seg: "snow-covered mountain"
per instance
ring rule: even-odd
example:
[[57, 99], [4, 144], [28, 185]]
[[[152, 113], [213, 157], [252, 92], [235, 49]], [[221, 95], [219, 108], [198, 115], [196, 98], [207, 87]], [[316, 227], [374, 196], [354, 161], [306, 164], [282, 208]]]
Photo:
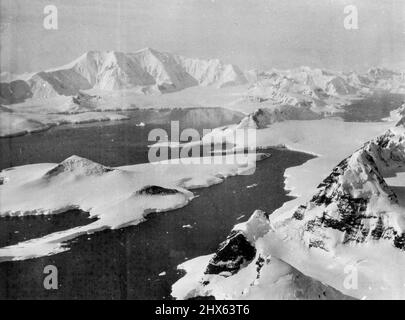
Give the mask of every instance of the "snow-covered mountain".
[[[341, 73], [317, 69], [312, 69], [308, 67], [301, 67], [301, 68], [282, 71], [273, 69], [271, 71], [259, 73], [257, 81], [251, 88], [250, 94], [254, 96], [262, 95], [262, 99], [272, 99], [284, 103], [290, 103], [294, 100], [299, 101], [300, 95], [308, 97], [308, 99], [323, 99], [329, 96], [347, 95], [356, 93], [353, 82], [349, 82], [347, 78]], [[270, 87], [272, 90], [268, 91]]]
[[[337, 165], [319, 185], [316, 192], [308, 202], [274, 217], [256, 211], [248, 222], [237, 226], [215, 254], [199, 261], [206, 263], [203, 267], [195, 265], [196, 260], [192, 260], [179, 267], [187, 270], [187, 275], [173, 286], [173, 295], [178, 298], [191, 298], [197, 296], [211, 296], [230, 299], [251, 298], [269, 299], [278, 298], [343, 298], [348, 296], [356, 298], [405, 298], [405, 279], [403, 273], [405, 258], [405, 210], [403, 202], [385, 180], [405, 171], [405, 125], [399, 124], [382, 135], [372, 140]], [[346, 283], [354, 267], [356, 274], [356, 283]], [[314, 282], [310, 286], [308, 279]], [[301, 281], [296, 281], [298, 274]]]
[[371, 82], [371, 86], [377, 89], [387, 90], [393, 92], [391, 93], [405, 94], [405, 77], [403, 72], [399, 72], [387, 69], [388, 68], [370, 68], [367, 74], [368, 78]]
[[313, 120], [322, 118], [320, 115], [310, 109], [310, 106], [306, 105], [302, 105], [294, 106], [287, 105], [282, 107], [272, 109], [260, 108], [254, 112], [250, 114], [244, 119], [242, 120], [241, 125], [246, 122], [251, 122], [255, 124], [254, 127], [256, 129], [261, 129], [266, 127], [274, 123], [283, 121], [288, 120]]
[[360, 74], [353, 72], [346, 73], [307, 67], [301, 67], [296, 69], [284, 70], [273, 69], [265, 72], [251, 71], [246, 73], [247, 77], [253, 81], [244, 98], [244, 103], [248, 102], [262, 104], [266, 106], [271, 105], [281, 106], [288, 105], [293, 106], [308, 105], [319, 112], [328, 113], [333, 111], [334, 107], [347, 103], [348, 99], [356, 97], [360, 97], [371, 93], [376, 90], [385, 90], [394, 93], [403, 93], [405, 88], [405, 79], [401, 73], [385, 69], [379, 68], [370, 69], [366, 74]]
[[79, 91], [93, 88], [104, 90], [116, 90], [140, 88], [146, 92], [159, 92], [163, 93], [180, 90], [194, 86], [211, 86], [222, 87], [242, 84], [247, 82], [245, 76], [237, 66], [223, 63], [216, 59], [207, 60], [193, 59], [147, 48], [133, 53], [126, 53], [111, 51], [107, 52], [93, 51], [88, 52], [67, 65], [49, 70], [36, 73], [26, 80], [20, 80], [17, 93], [15, 88], [18, 83], [3, 83], [1, 90], [1, 98], [10, 103], [16, 102], [20, 97], [47, 98], [59, 95], [76, 95]]
[[307, 276], [291, 266], [277, 258], [266, 253], [263, 249], [256, 245], [256, 241], [260, 239], [271, 230], [268, 213], [257, 210], [247, 222], [236, 226], [224, 242], [219, 247], [215, 254], [188, 261], [178, 267], [187, 271], [187, 275], [173, 286], [172, 296], [178, 299], [189, 299], [199, 297], [213, 297], [217, 299], [251, 299], [284, 300], [309, 299], [313, 300], [340, 299], [345, 299], [349, 298], [333, 288]]
[[127, 53], [112, 51], [89, 51], [67, 65], [31, 74], [26, 74], [19, 76], [2, 73], [0, 91], [0, 103], [9, 104], [21, 102], [28, 98], [45, 99], [61, 95], [70, 96], [76, 95], [81, 90], [96, 89], [109, 91], [122, 90], [132, 90], [145, 95], [172, 92], [195, 86], [212, 86], [220, 88], [250, 83], [250, 87], [243, 96], [242, 103], [251, 102], [278, 105], [311, 105], [316, 108], [348, 102], [343, 98], [367, 94], [377, 89], [400, 93], [405, 93], [405, 80], [402, 73], [382, 68], [374, 68], [363, 74], [352, 72], [346, 73], [307, 67], [285, 70], [274, 69], [267, 71], [252, 70], [243, 72], [235, 65], [224, 63], [217, 59], [206, 60], [187, 57], [146, 48], [133, 53]]
[[320, 115], [314, 112], [307, 106], [287, 106], [275, 108], [260, 108], [253, 112], [245, 116], [236, 124], [223, 126], [215, 129], [204, 136], [202, 140], [203, 144], [210, 144], [214, 141], [222, 141], [230, 144], [234, 144], [236, 148], [242, 148], [249, 147], [249, 141], [245, 141], [242, 136], [237, 133], [254, 129], [250, 132], [256, 132], [257, 129], [265, 129], [273, 124], [289, 120], [318, 120], [322, 118]]
[[377, 140], [371, 142], [338, 165], [332, 172], [318, 187], [319, 191], [310, 202], [298, 208], [292, 216], [297, 220], [302, 221], [302, 239], [309, 248], [313, 247], [329, 252], [341, 245], [371, 244], [379, 240], [389, 241], [393, 246], [401, 250], [405, 250], [405, 230], [401, 227], [402, 221], [405, 217], [398, 207], [398, 200], [396, 195], [388, 186], [379, 170], [384, 171], [388, 168], [393, 169], [398, 166], [405, 168], [405, 144], [401, 143], [399, 145], [395, 135], [391, 132]]

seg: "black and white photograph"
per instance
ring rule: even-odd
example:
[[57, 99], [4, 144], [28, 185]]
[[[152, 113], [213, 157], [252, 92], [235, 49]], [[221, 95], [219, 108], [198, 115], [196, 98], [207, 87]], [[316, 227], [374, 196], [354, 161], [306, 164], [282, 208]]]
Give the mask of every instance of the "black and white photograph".
[[[257, 300], [405, 300], [405, 0], [0, 0], [0, 300], [144, 300], [158, 303], [148, 319], [216, 315], [249, 315]], [[194, 310], [186, 303], [197, 300], [212, 303]], [[228, 303], [214, 308], [216, 300]]]

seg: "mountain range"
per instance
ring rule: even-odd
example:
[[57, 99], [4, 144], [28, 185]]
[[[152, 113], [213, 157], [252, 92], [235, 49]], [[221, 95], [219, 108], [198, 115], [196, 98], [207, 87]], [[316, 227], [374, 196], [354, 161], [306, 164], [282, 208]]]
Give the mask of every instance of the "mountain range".
[[97, 89], [109, 91], [113, 90], [136, 89], [143, 93], [164, 93], [176, 91], [195, 86], [209, 86], [224, 87], [248, 82], [243, 73], [237, 66], [223, 63], [217, 59], [207, 60], [188, 58], [147, 48], [133, 53], [126, 53], [111, 51], [106, 52], [92, 51], [86, 53], [67, 65], [45, 71], [37, 72], [30, 76], [1, 84], [1, 98], [3, 102], [13, 103], [20, 102], [28, 98], [48, 98], [60, 95], [65, 95], [69, 96], [78, 94], [80, 90]]
[[212, 86], [218, 88], [247, 84], [251, 84], [243, 98], [248, 101], [295, 105], [305, 103], [326, 104], [328, 98], [351, 95], [366, 94], [373, 90], [380, 89], [398, 93], [405, 93], [405, 81], [402, 73], [382, 68], [373, 68], [363, 75], [353, 72], [345, 73], [306, 67], [287, 70], [274, 69], [267, 71], [252, 70], [244, 72], [236, 65], [224, 63], [217, 59], [206, 60], [186, 57], [149, 48], [145, 48], [134, 53], [127, 53], [112, 51], [89, 51], [67, 65], [18, 77], [3, 72], [0, 87], [0, 103], [5, 104], [19, 103], [29, 99], [45, 99], [57, 96], [73, 96], [84, 90], [95, 89], [107, 91], [132, 90], [144, 95], [169, 93], [197, 86]]
[[[346, 73], [307, 67], [301, 67], [296, 69], [286, 70], [272, 70], [264, 72], [250, 71], [248, 78], [253, 81], [245, 96], [245, 101], [260, 103], [264, 105], [275, 105], [310, 106], [323, 108], [328, 105], [338, 106], [348, 102], [343, 97], [359, 97], [368, 95], [377, 90], [382, 90], [394, 93], [405, 94], [405, 79], [401, 73], [382, 68], [373, 68], [364, 74], [359, 74], [355, 72]], [[334, 111], [333, 107], [330, 111]]]

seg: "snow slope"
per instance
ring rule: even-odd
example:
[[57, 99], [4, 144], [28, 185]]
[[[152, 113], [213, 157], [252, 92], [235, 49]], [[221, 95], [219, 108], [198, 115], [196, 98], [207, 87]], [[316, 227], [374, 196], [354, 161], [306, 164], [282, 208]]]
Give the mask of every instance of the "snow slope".
[[10, 90], [9, 87], [16, 87], [16, 81], [2, 84], [0, 97], [4, 103], [14, 103], [19, 101], [23, 98], [46, 99], [61, 95], [70, 96], [78, 94], [80, 90], [97, 89], [111, 91], [111, 90], [138, 89], [145, 93], [164, 93], [181, 90], [193, 86], [211, 86], [222, 87], [243, 84], [247, 82], [246, 78], [237, 66], [225, 64], [216, 59], [207, 60], [193, 59], [155, 50], [150, 48], [146, 48], [133, 53], [126, 53], [111, 51], [106, 52], [92, 51], [86, 53], [67, 65], [36, 73], [26, 80], [18, 80], [19, 87], [24, 86], [24, 90]]
[[[287, 120], [310, 120], [324, 118], [343, 111], [341, 107], [355, 99], [359, 99], [377, 90], [385, 90], [401, 93], [405, 82], [401, 73], [379, 68], [371, 69], [367, 74], [347, 73], [304, 67], [288, 70], [273, 70], [262, 72], [254, 70], [244, 73], [235, 65], [225, 64], [217, 59], [205, 60], [185, 57], [148, 48], [132, 53], [126, 53], [111, 51], [89, 51], [67, 65], [19, 77], [4, 74], [4, 78], [13, 81], [0, 83], [0, 103], [7, 105], [16, 113], [27, 113], [20, 115], [30, 121], [36, 121], [45, 124], [37, 117], [32, 117], [28, 114], [69, 113], [80, 113], [98, 111], [116, 111], [140, 108], [207, 107], [216, 107], [221, 106], [248, 114], [260, 108], [265, 113], [269, 123]], [[28, 123], [26, 128], [15, 128], [9, 132], [28, 132], [32, 130]]]
[[[100, 115], [91, 112], [98, 111], [109, 112], [142, 108], [161, 108], [218, 107], [224, 101], [233, 101], [235, 92], [230, 88], [244, 85], [247, 81], [244, 75], [237, 66], [225, 64], [216, 59], [207, 60], [193, 59], [148, 48], [133, 53], [89, 51], [67, 65], [19, 77], [4, 74], [1, 79], [8, 79], [12, 81], [0, 83], [0, 104], [6, 105], [15, 115], [6, 115], [0, 110], [2, 121], [10, 119], [1, 133], [2, 137], [34, 132], [37, 127], [45, 128], [62, 123], [80, 123], [77, 118], [84, 118], [88, 121], [98, 121], [102, 119], [124, 119], [121, 115], [111, 113]], [[183, 94], [178, 92], [193, 87], [201, 88], [201, 90]], [[77, 113], [89, 113], [81, 116], [69, 116]], [[26, 119], [26, 121], [13, 121], [12, 119]], [[236, 92], [245, 91], [244, 86]], [[65, 114], [57, 116], [53, 114]]]
[[347, 104], [353, 99], [357, 99], [370, 94], [376, 90], [383, 90], [395, 93], [403, 93], [405, 83], [405, 79], [401, 73], [384, 69], [375, 68], [364, 74], [358, 74], [354, 72], [347, 73], [306, 67], [299, 67], [301, 68], [286, 70], [278, 70], [274, 69], [264, 72], [256, 72], [254, 78], [251, 71], [248, 73], [250, 79], [254, 79], [252, 84], [243, 98], [234, 104], [253, 104], [257, 108], [282, 109], [286, 106], [294, 107], [299, 110], [304, 107], [314, 112], [325, 115], [332, 114], [339, 110], [340, 106]]
[[0, 137], [14, 136], [26, 134], [44, 130], [50, 128], [42, 123], [17, 114], [0, 110]]
[[179, 266], [179, 269], [186, 271], [186, 276], [180, 281], [174, 284], [172, 291], [172, 296], [178, 299], [213, 296], [217, 299], [249, 299], [266, 300], [324, 299], [347, 299], [348, 297], [316, 280], [309, 278], [289, 265], [255, 247], [255, 242], [266, 234], [270, 229], [269, 218], [267, 214], [257, 210], [247, 222], [236, 226], [225, 242], [221, 244], [217, 252], [213, 255], [205, 256], [190, 260]]
[[130, 119], [126, 116], [107, 112], [89, 112], [77, 114], [44, 114], [18, 113], [0, 110], [0, 138], [9, 137], [13, 137], [47, 130], [54, 126], [66, 124], [80, 124], [96, 122], [115, 121], [121, 121]]
[[344, 104], [354, 97], [358, 97], [380, 89], [398, 93], [404, 93], [405, 81], [402, 73], [381, 68], [370, 69], [366, 74], [348, 73], [305, 67], [287, 70], [273, 70], [262, 72], [254, 70], [243, 73], [236, 65], [222, 63], [219, 59], [205, 59], [190, 58], [149, 48], [146, 48], [133, 53], [127, 53], [112, 51], [89, 51], [66, 65], [21, 76], [3, 75], [0, 90], [1, 103], [11, 104], [29, 99], [47, 99], [58, 96], [70, 96], [78, 94], [80, 90], [91, 90], [114, 91], [129, 90], [145, 95], [175, 92], [196, 86], [211, 86], [222, 88], [250, 83], [251, 87], [236, 104], [249, 102], [256, 103], [263, 103], [263, 107], [287, 105], [293, 106], [310, 105], [314, 108], [322, 108], [325, 113], [333, 112], [333, 106]]
[[[75, 124], [104, 121], [128, 120], [130, 118], [138, 118], [146, 124], [166, 124], [171, 121], [179, 121], [182, 125], [193, 128], [209, 128], [221, 126], [225, 124], [238, 122], [244, 117], [243, 113], [224, 108], [216, 107], [185, 105], [178, 105], [179, 101], [168, 102], [168, 105], [162, 104], [146, 106], [139, 108], [130, 101], [126, 102], [115, 96], [103, 96], [96, 94], [89, 94], [81, 91], [76, 96], [61, 96], [32, 103], [28, 102], [5, 106], [0, 106], [0, 120], [4, 124], [0, 130], [0, 137], [6, 137], [25, 134], [31, 132], [48, 129], [51, 127], [66, 124]], [[25, 122], [12, 120], [24, 118]], [[123, 113], [125, 111], [131, 111], [131, 114]]]
[[[269, 249], [281, 259], [297, 268], [304, 273], [331, 286], [348, 295], [361, 299], [405, 299], [405, 279], [403, 273], [405, 262], [404, 240], [405, 220], [405, 211], [393, 189], [389, 187], [384, 179], [385, 175], [394, 176], [405, 169], [405, 128], [394, 128], [367, 144], [337, 166], [332, 172], [318, 187], [317, 191], [310, 201], [288, 211], [278, 212], [272, 221], [274, 232], [270, 232], [263, 240], [263, 245], [269, 244]], [[354, 268], [358, 274], [358, 284], [355, 288], [345, 285], [348, 275], [348, 269]], [[404, 188], [405, 184], [403, 176], [397, 175], [396, 183]]]
[[58, 253], [68, 249], [64, 243], [83, 234], [93, 233], [108, 228], [115, 229], [137, 224], [143, 221], [149, 213], [167, 211], [184, 206], [195, 197], [188, 189], [205, 187], [220, 183], [227, 177], [241, 174], [251, 169], [256, 160], [256, 155], [253, 154], [241, 161], [229, 165], [223, 157], [204, 158], [208, 164], [196, 164], [194, 159], [183, 159], [182, 163], [177, 164], [175, 160], [116, 168], [110, 168], [83, 158], [73, 156], [58, 164], [38, 164], [8, 169], [1, 172], [0, 199], [0, 216], [23, 216], [61, 213], [73, 209], [79, 209], [86, 212], [98, 220], [85, 226], [70, 229], [0, 249], [0, 261], [25, 259]]
[[[229, 268], [218, 275], [208, 271], [214, 256], [201, 261], [202, 257], [179, 266], [190, 273], [173, 286], [173, 295], [178, 298], [187, 298], [200, 295], [212, 295], [218, 298], [235, 299], [246, 298], [275, 299], [287, 297], [294, 298], [343, 298], [347, 296], [363, 299], [390, 298], [405, 299], [405, 279], [402, 271], [405, 264], [404, 237], [405, 223], [404, 197], [405, 177], [401, 171], [405, 171], [405, 127], [399, 126], [382, 133], [394, 123], [378, 124], [346, 123], [328, 120], [278, 123], [258, 131], [258, 145], [283, 144], [293, 148], [313, 152], [319, 156], [299, 167], [287, 169], [286, 175], [286, 189], [298, 197], [272, 213], [269, 219], [245, 234], [251, 246], [236, 244], [232, 250], [240, 251], [229, 259], [220, 260]], [[298, 283], [285, 282], [285, 274], [289, 280], [296, 279], [296, 272], [307, 279], [325, 284], [299, 296], [303, 291]], [[354, 268], [359, 280], [355, 288], [347, 285], [348, 273]], [[236, 230], [246, 230], [255, 218], [256, 212], [247, 224], [235, 227]], [[245, 255], [244, 261], [235, 271], [235, 262]], [[307, 282], [305, 288], [310, 289], [314, 287]], [[371, 141], [362, 147], [362, 141]], [[268, 232], [256, 233], [267, 228]], [[261, 277], [262, 272], [270, 276]], [[245, 256], [250, 253], [249, 260]], [[258, 251], [262, 259], [257, 256]], [[339, 294], [336, 289], [344, 294]]]

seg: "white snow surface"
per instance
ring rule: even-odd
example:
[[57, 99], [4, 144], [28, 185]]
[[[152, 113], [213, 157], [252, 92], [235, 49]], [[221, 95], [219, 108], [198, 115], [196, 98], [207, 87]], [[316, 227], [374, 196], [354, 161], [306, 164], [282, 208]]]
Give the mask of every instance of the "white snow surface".
[[[39, 122], [39, 126], [47, 126], [48, 113], [86, 113], [96, 111], [117, 111], [138, 108], [161, 108], [214, 107], [221, 106], [249, 114], [259, 108], [268, 110], [271, 123], [286, 120], [311, 120], [329, 116], [342, 111], [342, 106], [371, 94], [376, 90], [383, 90], [394, 93], [404, 93], [405, 83], [401, 73], [381, 68], [373, 68], [363, 75], [353, 72], [347, 73], [316, 68], [303, 67], [287, 70], [249, 71], [244, 73], [237, 66], [224, 63], [217, 59], [206, 59], [190, 58], [149, 48], [132, 53], [127, 53], [112, 51], [89, 51], [66, 65], [34, 73], [19, 76], [3, 74], [1, 83], [0, 104], [6, 105], [14, 112], [18, 113], [29, 121], [7, 131], [11, 135], [34, 131], [32, 121]], [[82, 97], [74, 102], [78, 95]], [[95, 116], [92, 121], [99, 121]]]
[[[405, 263], [405, 252], [393, 246], [389, 240], [382, 239], [378, 241], [371, 240], [355, 245], [343, 245], [338, 231], [322, 230], [331, 240], [326, 241], [329, 251], [309, 248], [303, 232], [304, 222], [295, 220], [291, 218], [296, 209], [310, 200], [315, 193], [318, 185], [342, 159], [354, 154], [348, 165], [357, 168], [356, 161], [364, 162], [354, 152], [366, 142], [384, 134], [390, 136], [390, 142], [386, 149], [391, 148], [392, 152], [383, 151], [381, 159], [376, 163], [381, 167], [386, 162], [392, 170], [380, 169], [387, 178], [387, 183], [398, 196], [398, 204], [388, 201], [378, 183], [361, 179], [367, 178], [360, 172], [369, 169], [355, 169], [353, 185], [365, 188], [361, 191], [372, 195], [369, 205], [370, 213], [380, 212], [387, 217], [386, 223], [399, 232], [405, 231], [405, 191], [404, 161], [405, 147], [405, 127], [392, 128], [396, 122], [376, 123], [350, 123], [337, 120], [318, 120], [314, 121], [288, 121], [274, 124], [267, 128], [257, 130], [257, 146], [286, 146], [290, 149], [308, 152], [318, 156], [300, 166], [287, 169], [285, 173], [285, 187], [295, 199], [286, 203], [270, 215], [270, 231], [264, 235], [251, 241], [261, 256], [268, 257], [270, 261], [260, 270], [269, 276], [257, 278], [256, 266], [254, 261], [231, 277], [211, 276], [208, 287], [202, 284], [205, 279], [204, 271], [211, 256], [196, 258], [178, 267], [188, 273], [173, 286], [173, 296], [182, 299], [198, 296], [212, 295], [220, 299], [277, 299], [281, 298], [318, 299], [325, 293], [327, 298], [390, 299], [405, 299], [405, 281], [403, 270]], [[348, 267], [354, 267], [358, 273], [358, 284], [356, 288], [347, 287]], [[306, 278], [304, 288], [301, 282], [295, 282], [297, 273]], [[309, 209], [312, 216], [322, 213]], [[289, 274], [287, 283], [284, 276]]]
[[109, 91], [113, 90], [132, 89], [137, 88], [143, 92], [165, 93], [180, 90], [197, 85], [222, 87], [243, 84], [247, 81], [242, 71], [236, 66], [223, 63], [216, 59], [206, 60], [194, 59], [159, 51], [150, 48], [146, 48], [133, 53], [126, 53], [114, 51], [89, 51], [67, 65], [36, 73], [26, 80], [27, 84], [33, 98], [49, 98], [61, 95], [69, 96], [77, 94], [80, 90], [97, 89]]
[[[126, 53], [111, 51], [89, 51], [67, 65], [19, 77], [2, 77], [13, 81], [1, 83], [0, 103], [7, 106], [16, 116], [26, 118], [25, 122], [10, 122], [7, 130], [3, 130], [2, 136], [21, 134], [36, 131], [37, 127], [47, 128], [51, 121], [53, 126], [64, 122], [77, 123], [65, 116], [63, 120], [56, 119], [48, 114], [65, 114], [87, 113], [85, 121], [99, 121], [101, 116], [91, 112], [111, 112], [102, 119], [118, 118], [112, 112], [142, 108], [156, 108], [223, 107], [249, 114], [259, 109], [266, 110], [268, 124], [288, 120], [313, 120], [331, 116], [342, 111], [343, 106], [371, 94], [376, 90], [383, 90], [394, 93], [402, 93], [405, 83], [399, 72], [378, 68], [370, 69], [367, 74], [348, 73], [305, 67], [287, 70], [252, 71], [244, 73], [235, 65], [225, 64], [217, 59], [206, 60], [194, 58], [188, 58], [178, 55], [146, 48], [133, 53]], [[10, 115], [3, 116], [3, 106], [0, 110], [0, 117], [10, 119]]]
[[[301, 67], [296, 69], [284, 70], [278, 70], [274, 69], [263, 72], [257, 72], [252, 84], [244, 96], [240, 101], [241, 104], [251, 104], [273, 110], [273, 112], [293, 112], [297, 113], [297, 109], [302, 111], [301, 117], [311, 117], [311, 111], [317, 113], [326, 114], [332, 114], [338, 111], [341, 106], [347, 104], [352, 100], [360, 98], [370, 94], [376, 90], [383, 90], [394, 93], [404, 93], [405, 82], [400, 72], [383, 69], [371, 69], [367, 74], [358, 74], [354, 72], [346, 73], [335, 71], [318, 69], [318, 68]], [[284, 110], [286, 105], [298, 108]], [[249, 78], [252, 78], [250, 71]]]
[[89, 112], [77, 114], [40, 114], [24, 113], [4, 112], [0, 110], [0, 137], [10, 137], [23, 135], [47, 130], [55, 126], [67, 124], [81, 124], [97, 122], [118, 121], [128, 120], [129, 118], [126, 116], [109, 112]]
[[[271, 300], [332, 299], [346, 299], [348, 298], [332, 288], [325, 285], [318, 281], [306, 276], [286, 263], [278, 259], [259, 250], [251, 263], [234, 275], [229, 277], [225, 277], [221, 275], [208, 275], [204, 274], [207, 265], [214, 255], [209, 255], [200, 257], [187, 261], [177, 267], [186, 272], [186, 276], [172, 286], [172, 296], [178, 299], [187, 299], [199, 296], [213, 296], [217, 299], [260, 300]], [[234, 230], [241, 230], [247, 235], [248, 239], [252, 243], [262, 237], [268, 232], [270, 227], [263, 216], [260, 211], [256, 211], [250, 219], [245, 223], [235, 226]], [[258, 272], [259, 266], [259, 259], [263, 265]], [[202, 285], [203, 282], [208, 284]]]
[[[190, 189], [204, 187], [220, 183], [227, 177], [242, 174], [253, 167], [257, 156], [252, 154], [242, 162], [229, 164], [219, 156], [206, 159], [209, 164], [194, 164], [195, 159], [190, 159], [188, 164], [184, 158], [181, 164], [174, 160], [115, 168], [109, 168], [81, 157], [73, 156], [58, 164], [35, 164], [3, 170], [0, 174], [3, 183], [0, 187], [0, 216], [18, 216], [56, 214], [72, 209], [79, 209], [89, 213], [92, 218], [99, 219], [87, 225], [51, 234], [0, 249], [0, 260], [21, 260], [54, 254], [68, 249], [64, 243], [81, 235], [93, 233], [105, 229], [115, 229], [141, 223], [149, 213], [167, 211], [185, 206], [194, 196]], [[171, 191], [163, 194], [149, 194], [141, 191], [151, 186], [156, 186]]]

